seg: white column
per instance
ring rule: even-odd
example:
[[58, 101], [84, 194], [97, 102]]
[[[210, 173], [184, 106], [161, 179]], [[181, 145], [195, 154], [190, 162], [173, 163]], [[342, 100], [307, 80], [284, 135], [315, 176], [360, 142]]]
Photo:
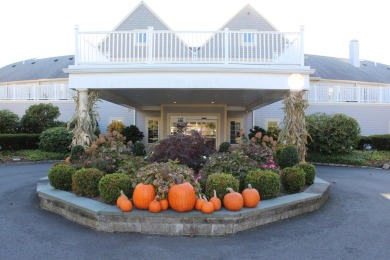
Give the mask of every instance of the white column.
[[77, 65], [79, 64], [79, 26], [77, 25], [75, 25], [75, 51], [74, 64]]
[[300, 29], [301, 34], [300, 45], [300, 65], [303, 66], [304, 66], [304, 26], [302, 25]]
[[224, 30], [224, 63], [227, 64], [229, 63], [229, 30], [230, 29], [226, 28]]
[[[153, 52], [153, 27], [151, 26], [148, 27], [147, 38], [147, 62], [148, 64], [152, 64], [153, 62], [153, 56], [152, 58]], [[165, 47], [168, 48], [168, 46]]]
[[87, 106], [88, 102], [88, 89], [78, 89], [78, 112], [80, 117], [80, 121], [82, 121], [86, 119], [88, 110]]

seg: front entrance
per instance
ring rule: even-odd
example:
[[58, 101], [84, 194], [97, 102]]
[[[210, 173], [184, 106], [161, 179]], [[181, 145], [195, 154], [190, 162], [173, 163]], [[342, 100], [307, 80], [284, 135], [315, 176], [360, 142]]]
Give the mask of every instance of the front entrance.
[[[192, 131], [196, 131], [206, 138], [215, 146], [217, 145], [218, 121], [217, 116], [183, 116], [183, 121], [188, 123], [187, 127], [185, 130], [185, 135], [190, 135]], [[178, 120], [178, 116], [170, 116], [170, 134], [173, 135], [177, 134], [177, 130], [176, 123]]]

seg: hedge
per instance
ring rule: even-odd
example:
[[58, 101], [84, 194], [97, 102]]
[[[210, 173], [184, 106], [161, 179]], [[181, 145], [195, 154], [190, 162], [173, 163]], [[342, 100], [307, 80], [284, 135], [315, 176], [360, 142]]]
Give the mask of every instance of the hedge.
[[0, 134], [0, 144], [1, 150], [17, 150], [38, 149], [39, 142], [39, 138], [40, 134]]
[[374, 149], [381, 150], [385, 150], [390, 151], [390, 134], [385, 134], [387, 135], [372, 135], [368, 137], [371, 139], [371, 144], [373, 148]]

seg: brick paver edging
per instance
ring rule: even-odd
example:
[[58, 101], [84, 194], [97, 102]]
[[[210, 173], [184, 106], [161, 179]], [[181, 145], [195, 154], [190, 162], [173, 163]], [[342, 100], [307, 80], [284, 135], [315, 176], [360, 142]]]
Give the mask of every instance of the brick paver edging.
[[130, 212], [123, 213], [115, 206], [109, 205], [90, 199], [76, 196], [72, 193], [54, 189], [49, 183], [47, 177], [39, 180], [37, 187], [37, 192], [41, 208], [53, 212], [73, 221], [100, 231], [113, 232], [136, 232], [146, 234], [173, 235], [227, 235], [236, 233], [245, 230], [317, 210], [324, 204], [328, 197], [330, 184], [316, 177], [314, 184], [307, 188], [304, 192], [283, 196], [277, 198], [261, 201], [256, 208], [245, 208], [237, 212], [234, 212], [222, 209], [211, 214], [204, 214], [195, 210], [185, 213], [179, 213], [172, 210], [168, 210], [160, 213], [153, 213], [143, 210], [134, 209]]

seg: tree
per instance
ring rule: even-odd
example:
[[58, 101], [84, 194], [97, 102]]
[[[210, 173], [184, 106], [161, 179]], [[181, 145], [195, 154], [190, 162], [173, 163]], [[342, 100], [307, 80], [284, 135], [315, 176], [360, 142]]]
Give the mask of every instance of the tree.
[[12, 134], [17, 132], [18, 131], [19, 123], [19, 116], [9, 110], [0, 110], [0, 134]]
[[21, 119], [21, 131], [25, 133], [40, 133], [45, 130], [51, 127], [57, 126], [59, 124], [54, 120], [59, 117], [60, 113], [58, 107], [51, 104], [45, 104], [41, 103], [36, 105], [32, 105], [26, 110], [25, 114]]

